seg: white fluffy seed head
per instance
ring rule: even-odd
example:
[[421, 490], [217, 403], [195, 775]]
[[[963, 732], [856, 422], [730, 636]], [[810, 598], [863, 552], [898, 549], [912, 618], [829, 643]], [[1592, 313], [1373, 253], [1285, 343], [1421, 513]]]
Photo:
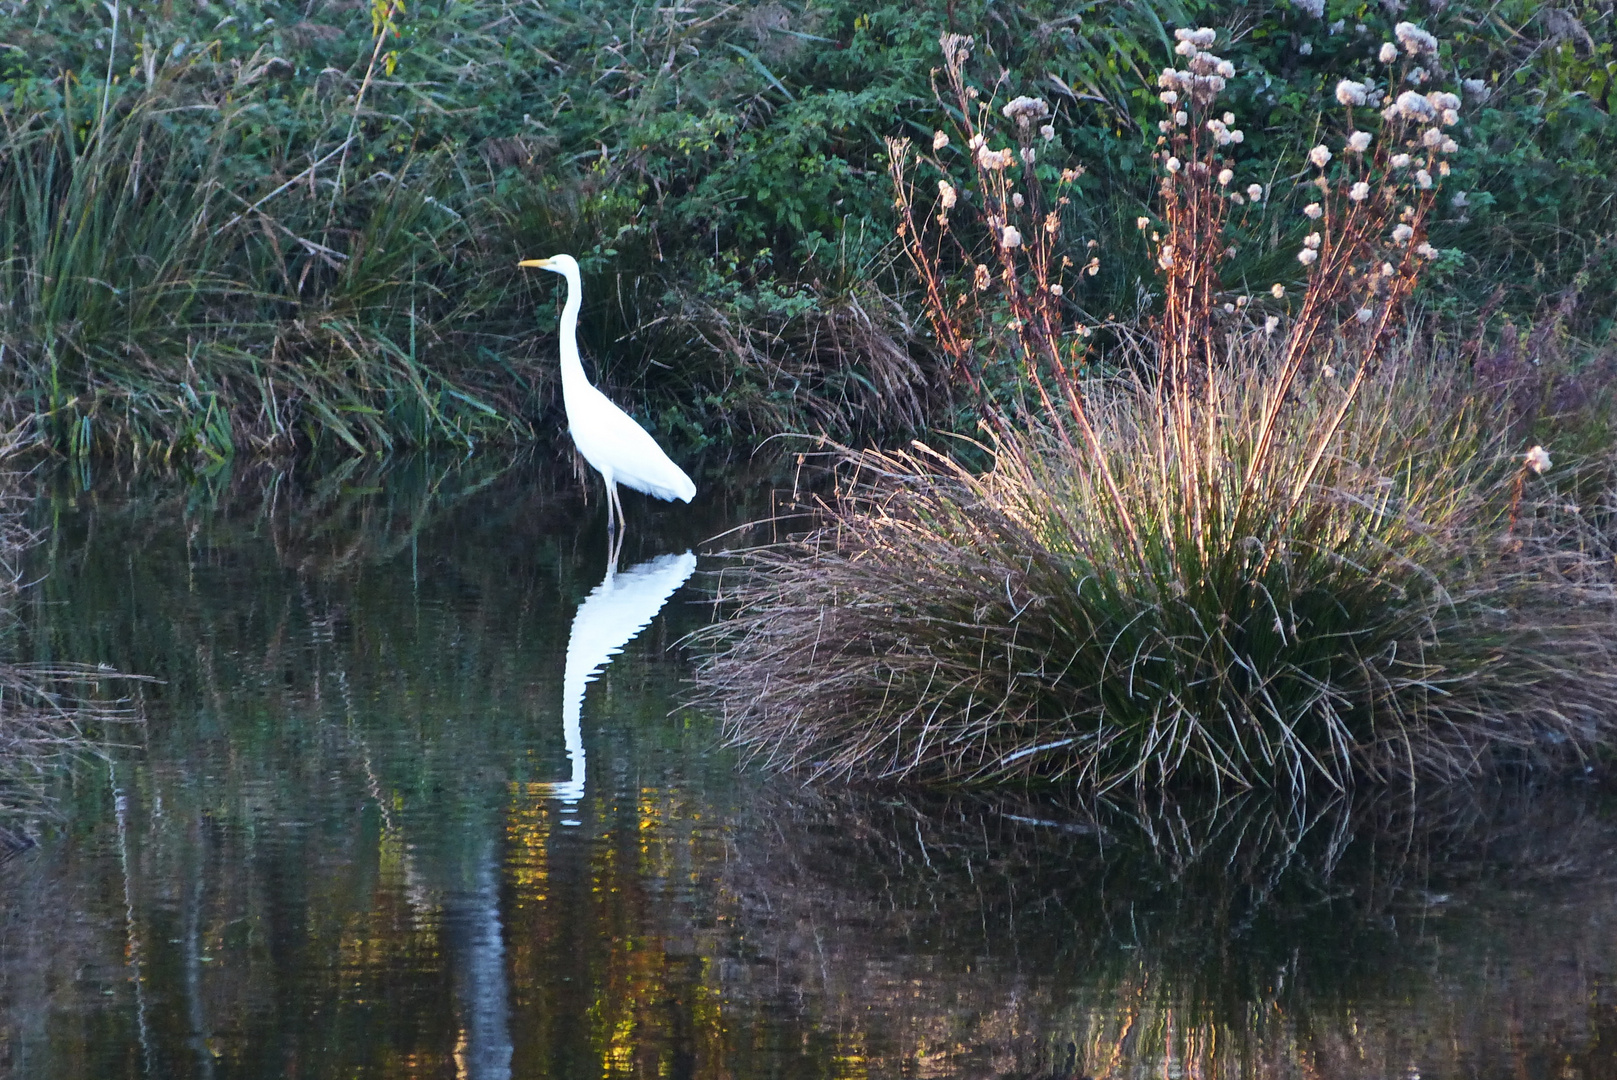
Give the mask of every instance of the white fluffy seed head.
[[1015, 121], [1022, 128], [1029, 128], [1036, 120], [1041, 120], [1050, 114], [1048, 103], [1041, 99], [1024, 95], [1020, 95], [1014, 98], [1001, 108], [1002, 116]]
[[1217, 180], [1220, 186], [1228, 186], [1233, 179], [1234, 174], [1232, 170], [1227, 168], [1220, 171], [1217, 176]]
[[1369, 184], [1363, 181], [1359, 181], [1354, 184], [1350, 190], [1349, 195], [1350, 199], [1356, 202], [1362, 202], [1368, 197], [1370, 189]]
[[1378, 54], [1379, 60], [1385, 64], [1391, 64], [1398, 58], [1398, 50], [1396, 45], [1391, 42], [1385, 42], [1381, 47]]
[[1426, 97], [1412, 90], [1401, 92], [1394, 103], [1397, 113], [1409, 119], [1429, 122], [1437, 116], [1438, 110]]
[[1297, 258], [1299, 262], [1305, 266], [1313, 264], [1318, 258], [1318, 252], [1311, 248], [1304, 248], [1298, 252]]
[[1314, 202], [1304, 207], [1303, 212], [1310, 220], [1318, 220], [1322, 215], [1323, 211], [1320, 203]]
[[1363, 84], [1354, 80], [1343, 79], [1338, 82], [1335, 91], [1335, 96], [1339, 103], [1345, 106], [1363, 106], [1366, 101], [1367, 87]]
[[1362, 154], [1371, 144], [1373, 136], [1369, 133], [1362, 131], [1355, 131], [1350, 134], [1347, 143], [1347, 148], [1350, 152]]
[[1438, 50], [1438, 41], [1434, 36], [1410, 22], [1400, 22], [1395, 27], [1395, 36], [1410, 56], [1417, 56], [1423, 53], [1435, 54]]
[[1392, 232], [1392, 239], [1397, 243], [1407, 243], [1413, 235], [1413, 228], [1406, 223], [1401, 223], [1396, 225]]
[[1321, 144], [1311, 149], [1308, 156], [1311, 163], [1320, 168], [1324, 168], [1329, 162], [1333, 156], [1327, 147]]
[[1263, 189], [1261, 185], [1255, 183], [1248, 186], [1246, 190], [1247, 197], [1255, 202], [1261, 201], [1263, 196]]

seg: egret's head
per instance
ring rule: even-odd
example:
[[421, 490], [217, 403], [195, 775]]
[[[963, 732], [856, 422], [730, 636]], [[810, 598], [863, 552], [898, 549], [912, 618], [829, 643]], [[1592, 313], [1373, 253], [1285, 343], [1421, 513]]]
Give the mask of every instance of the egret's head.
[[578, 271], [578, 264], [572, 255], [565, 254], [559, 254], [547, 258], [523, 260], [518, 263], [519, 267], [528, 267], [539, 268], [565, 275], [575, 275]]

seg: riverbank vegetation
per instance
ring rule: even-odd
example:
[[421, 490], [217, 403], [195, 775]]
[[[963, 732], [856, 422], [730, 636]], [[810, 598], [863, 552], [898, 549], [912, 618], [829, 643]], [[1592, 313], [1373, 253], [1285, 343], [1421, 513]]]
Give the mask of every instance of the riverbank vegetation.
[[[732, 739], [772, 764], [830, 777], [871, 776], [963, 783], [1061, 779], [1091, 791], [1177, 783], [1343, 790], [1356, 782], [1462, 778], [1506, 762], [1597, 763], [1617, 736], [1616, 467], [1603, 371], [1587, 364], [1558, 366], [1546, 348], [1524, 366], [1514, 348], [1469, 363], [1408, 317], [1420, 285], [1446, 257], [1432, 239], [1468, 207], [1452, 184], [1463, 131], [1459, 73], [1439, 79], [1441, 43], [1407, 21], [1336, 83], [1340, 111], [1294, 174], [1254, 180], [1239, 151], [1246, 137], [1225, 97], [1240, 69], [1214, 51], [1215, 29], [1178, 30], [1180, 66], [1160, 73], [1156, 211], [1135, 223], [1153, 251], [1159, 302], [1110, 376], [1097, 375], [1089, 342], [1110, 327], [1067, 318], [1063, 297], [1098, 269], [1061, 253], [1073, 174], [1036, 165], [1053, 136], [1047, 101], [979, 90], [970, 38], [944, 36], [941, 84], [958, 121], [923, 148], [891, 144], [900, 238], [922, 282], [934, 335], [984, 402], [979, 440], [958, 452], [918, 442], [907, 452], [845, 452], [844, 484], [817, 508], [824, 522], [805, 538], [749, 552], [719, 591], [734, 613], [707, 632], [702, 696], [723, 713]], [[1236, 259], [1266, 233], [1304, 282], [1255, 288]], [[951, 259], [975, 270], [962, 289], [942, 274]]]
[[[1064, 317], [1104, 325], [1093, 359], [1121, 363], [1127, 328], [1158, 310], [1148, 238], [1131, 227], [1153, 198], [1156, 102], [1147, 85], [1176, 28], [1202, 21], [1236, 28], [1227, 100], [1248, 118], [1242, 174], [1265, 179], [1308, 144], [1339, 67], [1376, 47], [1400, 16], [1338, 4], [859, 5], [841, 2], [624, 6], [583, 0], [552, 4], [260, 2], [143, 5], [0, 2], [0, 351], [4, 420], [29, 444], [72, 454], [121, 453], [179, 463], [292, 452], [384, 453], [412, 445], [510, 443], [557, 430], [550, 290], [513, 272], [516, 257], [572, 250], [586, 266], [585, 346], [604, 384], [667, 438], [742, 446], [791, 430], [887, 444], [932, 428], [971, 431], [976, 400], [950, 379], [956, 363], [923, 316], [923, 284], [895, 244], [885, 139], [947, 127], [929, 80], [940, 32], [977, 34], [984, 91], [1043, 95], [1055, 133], [1040, 162], [1077, 170], [1057, 255], [1096, 269], [1062, 304]], [[1556, 334], [1598, 343], [1610, 326], [1612, 283], [1611, 17], [1596, 6], [1447, 3], [1426, 21], [1444, 40], [1443, 61], [1480, 80], [1449, 187], [1472, 192], [1471, 209], [1433, 225], [1441, 252], [1421, 299], [1440, 333], [1496, 338], [1507, 315], [1529, 335], [1565, 306]], [[1225, 274], [1300, 282], [1283, 235], [1254, 234]], [[942, 266], [949, 283], [970, 267]]]

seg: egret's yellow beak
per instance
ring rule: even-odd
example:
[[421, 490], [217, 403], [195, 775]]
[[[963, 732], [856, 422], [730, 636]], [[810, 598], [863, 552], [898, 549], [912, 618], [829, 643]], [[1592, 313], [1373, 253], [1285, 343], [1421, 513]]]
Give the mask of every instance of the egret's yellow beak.
[[518, 267], [549, 268], [551, 260], [547, 258], [533, 259], [523, 260], [518, 263]]

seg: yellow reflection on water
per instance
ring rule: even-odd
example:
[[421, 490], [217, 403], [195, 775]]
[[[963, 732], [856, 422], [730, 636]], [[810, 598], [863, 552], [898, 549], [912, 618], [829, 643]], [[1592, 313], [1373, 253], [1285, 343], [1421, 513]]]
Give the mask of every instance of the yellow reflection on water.
[[[716, 1080], [730, 1076], [722, 994], [715, 959], [721, 945], [715, 930], [695, 930], [677, 906], [689, 891], [691, 874], [723, 851], [719, 843], [697, 834], [688, 797], [656, 787], [641, 787], [624, 803], [594, 792], [577, 808], [579, 846], [559, 843], [552, 790], [541, 784], [512, 784], [506, 829], [508, 842], [506, 882], [511, 894], [508, 955], [519, 1000], [513, 1018], [519, 1062], [557, 1061], [566, 1056], [566, 1043], [583, 1037], [602, 1080], [681, 1073]], [[583, 888], [562, 887], [557, 860], [573, 860], [567, 879], [583, 883]], [[557, 1019], [576, 1015], [582, 1031]]]
[[550, 832], [555, 822], [546, 796], [552, 785], [534, 782], [508, 784], [509, 804], [505, 829], [507, 842], [506, 875], [514, 889], [516, 905], [545, 901], [549, 876], [547, 852]]

